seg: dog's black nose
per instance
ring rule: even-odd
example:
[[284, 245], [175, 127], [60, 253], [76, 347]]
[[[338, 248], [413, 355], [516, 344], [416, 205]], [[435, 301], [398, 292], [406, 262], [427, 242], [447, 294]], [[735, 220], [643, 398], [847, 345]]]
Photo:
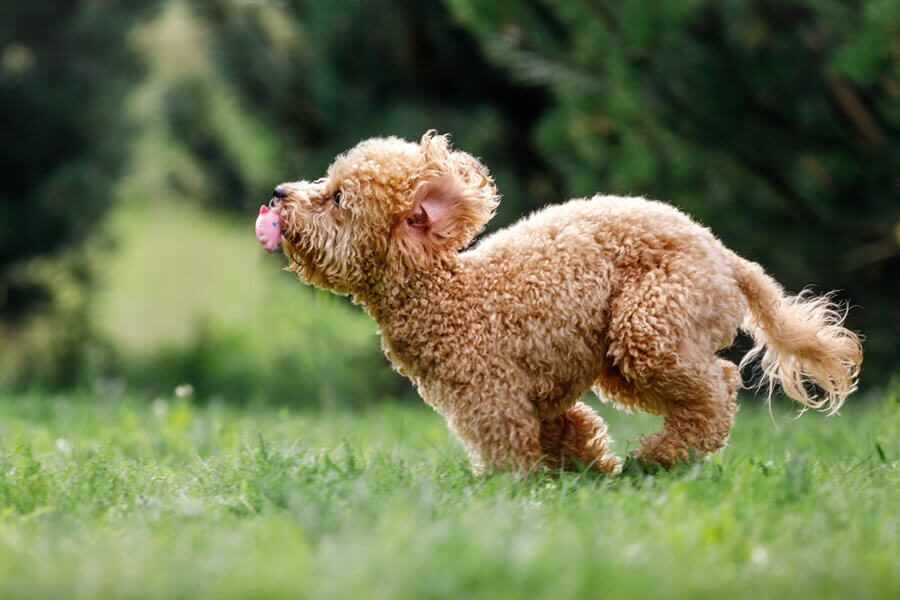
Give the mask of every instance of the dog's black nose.
[[273, 191], [273, 196], [269, 202], [269, 208], [273, 209], [279, 206], [281, 202], [288, 194], [287, 188], [283, 185], [277, 185]]

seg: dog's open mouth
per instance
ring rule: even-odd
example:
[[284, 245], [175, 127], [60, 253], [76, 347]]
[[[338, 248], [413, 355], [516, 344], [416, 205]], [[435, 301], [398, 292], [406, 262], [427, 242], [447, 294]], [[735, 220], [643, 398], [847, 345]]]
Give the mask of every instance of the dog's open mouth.
[[281, 241], [281, 222], [279, 210], [271, 209], [265, 205], [261, 205], [255, 225], [255, 233], [263, 248], [270, 252], [274, 252], [278, 247]]

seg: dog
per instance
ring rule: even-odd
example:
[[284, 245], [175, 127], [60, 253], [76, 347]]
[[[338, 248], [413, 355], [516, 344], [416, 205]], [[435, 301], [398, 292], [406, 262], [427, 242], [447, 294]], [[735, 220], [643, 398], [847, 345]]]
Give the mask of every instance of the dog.
[[621, 409], [664, 416], [662, 431], [642, 439], [633, 456], [640, 461], [666, 466], [715, 453], [726, 446], [742, 384], [739, 367], [716, 354], [731, 345], [740, 328], [756, 341], [740, 365], [759, 357], [770, 400], [775, 385], [805, 407], [835, 413], [856, 387], [862, 356], [861, 338], [843, 326], [846, 313], [827, 296], [789, 295], [761, 267], [729, 250], [707, 229], [670, 205], [641, 198], [597, 196], [550, 206], [471, 245], [499, 206], [498, 190], [487, 168], [475, 157], [452, 147], [447, 136], [430, 131], [417, 144], [394, 137], [367, 139], [335, 159], [322, 180], [286, 182], [277, 186], [269, 207], [280, 218], [282, 248], [294, 273], [306, 283], [350, 297], [378, 322], [383, 351], [398, 372], [412, 380], [423, 400], [441, 414], [465, 447], [475, 473], [509, 471], [521, 474], [587, 467], [613, 476], [622, 469], [603, 420], [581, 397], [589, 390]]

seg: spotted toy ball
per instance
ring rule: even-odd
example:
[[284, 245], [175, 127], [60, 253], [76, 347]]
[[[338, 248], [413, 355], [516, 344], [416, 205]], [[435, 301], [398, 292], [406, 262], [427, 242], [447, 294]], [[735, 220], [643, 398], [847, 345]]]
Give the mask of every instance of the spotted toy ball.
[[278, 212], [270, 209], [266, 206], [262, 204], [255, 225], [255, 232], [258, 239], [264, 248], [271, 252], [276, 250], [281, 240], [280, 216]]

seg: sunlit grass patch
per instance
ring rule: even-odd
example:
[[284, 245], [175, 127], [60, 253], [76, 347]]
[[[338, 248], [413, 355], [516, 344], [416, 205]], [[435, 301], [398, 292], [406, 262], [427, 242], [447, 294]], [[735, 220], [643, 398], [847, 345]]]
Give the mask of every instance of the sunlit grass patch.
[[381, 354], [374, 321], [347, 300], [306, 286], [284, 270], [285, 258], [262, 251], [252, 232], [252, 218], [245, 224], [213, 214], [193, 204], [162, 202], [153, 205], [123, 204], [108, 222], [108, 231], [115, 244], [114, 251], [103, 257], [97, 269], [101, 276], [92, 319], [108, 348], [98, 347], [99, 363], [112, 363], [105, 371], [127, 386], [158, 394], [189, 382], [202, 397], [245, 402], [263, 398], [276, 405], [362, 405], [390, 395], [409, 393], [409, 386], [395, 375]]

